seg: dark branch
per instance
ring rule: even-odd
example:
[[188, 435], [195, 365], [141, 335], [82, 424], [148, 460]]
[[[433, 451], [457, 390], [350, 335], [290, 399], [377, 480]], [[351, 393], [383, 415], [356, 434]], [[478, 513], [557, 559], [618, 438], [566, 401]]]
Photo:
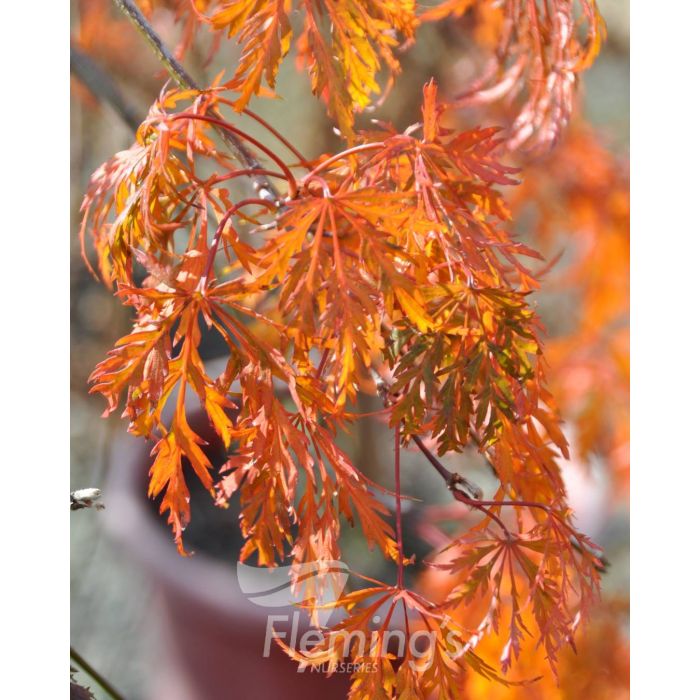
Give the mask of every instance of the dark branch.
[[96, 98], [112, 107], [117, 114], [132, 131], [136, 131], [142, 120], [137, 110], [128, 103], [112, 78], [89, 56], [73, 46], [70, 46], [70, 71]]
[[101, 674], [93, 667], [72, 647], [70, 649], [70, 659], [76, 663], [86, 674], [90, 676], [104, 689], [108, 696], [114, 700], [125, 700], [125, 697]]
[[199, 90], [197, 83], [166, 47], [159, 36], [137, 6], [130, 0], [114, 0], [115, 4], [127, 17], [146, 40], [156, 55], [158, 59], [164, 66], [172, 78], [180, 88]]
[[[167, 48], [146, 18], [132, 0], [114, 0], [115, 4], [126, 16], [145, 39], [171, 77], [178, 86], [183, 89], [201, 90], [202, 89]], [[244, 143], [234, 134], [222, 129], [218, 129], [221, 135], [241, 163], [250, 169], [260, 170], [261, 166], [257, 159]], [[281, 198], [275, 187], [268, 178], [259, 175], [251, 178], [255, 189], [260, 197], [279, 204]], [[217, 116], [215, 112], [211, 110], [213, 116]]]

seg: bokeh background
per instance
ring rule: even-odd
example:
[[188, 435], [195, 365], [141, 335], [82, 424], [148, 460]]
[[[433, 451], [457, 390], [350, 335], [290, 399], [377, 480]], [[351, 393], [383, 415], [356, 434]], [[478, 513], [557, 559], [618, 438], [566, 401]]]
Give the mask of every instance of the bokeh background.
[[[579, 525], [604, 547], [612, 566], [604, 578], [606, 609], [614, 611], [618, 672], [624, 675], [626, 606], [629, 587], [628, 428], [627, 346], [628, 250], [627, 169], [629, 141], [629, 60], [628, 1], [600, 0], [599, 5], [610, 35], [597, 62], [583, 77], [580, 115], [558, 153], [527, 166], [522, 192], [511, 197], [518, 232], [559, 262], [550, 270], [551, 284], [538, 294], [539, 310], [547, 327], [553, 389], [559, 394], [574, 452], [573, 464], [565, 467], [571, 497], [579, 515]], [[75, 72], [71, 84], [71, 210], [71, 489], [105, 486], [108, 469], [119, 466], [110, 456], [125, 427], [116, 415], [102, 420], [103, 400], [87, 394], [87, 377], [114, 342], [130, 328], [128, 312], [87, 271], [81, 259], [78, 237], [80, 203], [91, 173], [112, 154], [132, 144], [133, 126], [145, 113], [166, 80], [161, 67], [131, 26], [119, 17], [109, 0], [72, 0], [72, 45]], [[105, 511], [83, 510], [71, 515], [71, 644], [129, 698], [148, 698], [166, 641], [158, 621], [159, 597], [143, 568], [104, 531]], [[403, 72], [391, 94], [376, 115], [402, 129], [419, 119], [420, 86], [432, 76], [446, 93], [457, 91], [475, 71], [480, 58], [462, 24], [449, 20], [420, 29], [417, 42], [402, 56]], [[321, 104], [310, 94], [307, 76], [298, 74], [291, 59], [282, 65], [278, 83], [281, 100], [258, 99], [252, 107], [310, 157], [336, 148], [338, 142]], [[419, 525], [450, 504], [444, 488], [414, 455], [407, 455], [405, 463], [407, 491], [424, 499], [406, 514], [413, 550], [426, 553], [430, 532]], [[200, 556], [215, 556], [225, 565], [235, 566], [235, 514], [216, 511], [207, 529], [188, 533]], [[363, 423], [345, 445], [359, 464], [381, 483], [391, 437], [379, 426]], [[202, 85], [236, 65], [236, 45], [225, 41], [212, 62], [206, 62], [212, 38], [203, 30], [185, 64]], [[550, 692], [552, 697], [624, 697], [624, 683], [617, 682], [615, 694], [593, 693], [590, 678]], [[156, 10], [151, 21], [169, 46], [176, 47], [181, 32], [168, 10]], [[382, 561], [370, 558], [350, 533], [347, 542], [347, 561], [362, 558], [364, 572], [382, 577]], [[454, 468], [469, 468], [488, 494], [490, 477], [478, 460], [465, 455]], [[85, 84], [91, 80], [122, 95], [123, 109], [115, 110]], [[458, 118], [469, 126], [477, 116], [465, 110]], [[252, 124], [250, 132], [265, 142], [268, 136]], [[221, 348], [208, 347], [204, 357], [216, 358]], [[98, 698], [106, 697], [96, 685], [83, 677]]]

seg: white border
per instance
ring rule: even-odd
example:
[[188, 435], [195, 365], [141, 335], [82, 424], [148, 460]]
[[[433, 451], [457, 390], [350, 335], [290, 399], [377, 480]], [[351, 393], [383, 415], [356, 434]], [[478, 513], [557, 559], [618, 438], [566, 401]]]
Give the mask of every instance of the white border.
[[[632, 523], [632, 697], [690, 697], [696, 684], [698, 611], [697, 582], [699, 463], [695, 439], [700, 433], [697, 326], [700, 322], [700, 253], [699, 249], [700, 157], [698, 146], [700, 10], [691, 2], [654, 3], [637, 0], [632, 10]], [[10, 650], [0, 682], [6, 691], [15, 685], [34, 697], [53, 697], [53, 690], [65, 693], [68, 667], [69, 603], [68, 494], [68, 426], [69, 228], [69, 2], [9, 3], [3, 8], [1, 49], [3, 70], [2, 187], [2, 400], [4, 494], [2, 511], [3, 629]]]
[[0, 230], [1, 329], [0, 333], [2, 392], [2, 497], [0, 565], [3, 573], [1, 625], [6, 642], [0, 685], [2, 697], [53, 698], [68, 692], [69, 638], [69, 235], [69, 1], [9, 2], [3, 5], [1, 22], [2, 110], [0, 137], [2, 184]]
[[698, 641], [698, 521], [700, 487], [697, 439], [700, 435], [699, 345], [700, 299], [700, 230], [698, 208], [700, 201], [700, 155], [698, 147], [700, 12], [697, 2], [636, 2], [632, 10], [631, 154], [632, 194], [632, 553], [632, 698], [686, 698], [697, 695]]

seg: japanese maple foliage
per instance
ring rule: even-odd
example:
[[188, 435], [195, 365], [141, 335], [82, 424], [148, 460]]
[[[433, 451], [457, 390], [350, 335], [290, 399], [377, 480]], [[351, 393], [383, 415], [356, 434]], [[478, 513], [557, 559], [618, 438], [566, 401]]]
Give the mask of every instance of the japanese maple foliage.
[[462, 16], [469, 12], [476, 15], [477, 30], [474, 36], [484, 45], [491, 57], [478, 78], [472, 81], [456, 99], [463, 105], [480, 105], [501, 101], [508, 105], [512, 121], [509, 131], [508, 147], [512, 149], [545, 150], [558, 140], [573, 112], [575, 89], [580, 73], [591, 67], [606, 37], [606, 28], [595, 2], [590, 0], [508, 0], [498, 3], [487, 0], [447, 0], [421, 14], [422, 22]]
[[[590, 27], [585, 47], [574, 39], [573, 1], [500, 3], [504, 37], [495, 59], [506, 77], [490, 91], [503, 93], [536, 83], [508, 134], [496, 128], [448, 129], [435, 82], [424, 85], [421, 120], [401, 133], [385, 122], [370, 131], [356, 130], [354, 116], [380, 94], [379, 73], [397, 76], [399, 43], [413, 40], [419, 21], [466, 11], [473, 3], [448, 2], [419, 19], [413, 1], [194, 2], [172, 3], [187, 32], [180, 47], [185, 52], [197, 27], [207, 25], [241, 43], [243, 53], [231, 80], [200, 90], [164, 89], [137, 132], [132, 148], [117, 154], [94, 173], [83, 204], [82, 241], [94, 247], [94, 271], [134, 313], [134, 326], [91, 375], [92, 391], [104, 395], [111, 413], [124, 401], [130, 432], [154, 441], [149, 491], [171, 523], [178, 550], [191, 513], [184, 469], [191, 469], [220, 506], [238, 498], [245, 544], [240, 556], [264, 566], [338, 560], [342, 522], [357, 523], [369, 544], [397, 564], [396, 584], [371, 584], [336, 601], [349, 614], [312, 652], [287, 651], [302, 664], [322, 665], [339, 658], [337, 629], [367, 631], [373, 615], [383, 614], [385, 634], [395, 610], [403, 610], [405, 628], [432, 630], [439, 639], [429, 658], [398, 657], [353, 647], [354, 662], [373, 660], [354, 674], [350, 697], [456, 697], [472, 673], [509, 686], [532, 677], [505, 678], [526, 644], [540, 644], [552, 669], [597, 596], [602, 559], [598, 547], [575, 529], [558, 463], [569, 455], [557, 409], [545, 382], [541, 324], [530, 301], [544, 258], [514, 237], [502, 189], [518, 185], [519, 171], [503, 162], [505, 146], [552, 143], [568, 120], [575, 73], [591, 65], [604, 26], [592, 1], [582, 5]], [[406, 588], [403, 572], [410, 563], [401, 534], [400, 452], [411, 441], [422, 449], [456, 501], [481, 520], [451, 541], [436, 566], [450, 572], [451, 585], [441, 600], [430, 600]], [[338, 153], [309, 159], [246, 107], [252, 95], [274, 88], [279, 66], [295, 37], [298, 61], [310, 72], [313, 92], [323, 97], [348, 146]], [[395, 444], [396, 511], [393, 516], [370, 479], [339, 446], [336, 435], [361, 417], [354, 410], [359, 391], [381, 396]], [[475, 448], [490, 465], [500, 485], [488, 499], [469, 480], [444, 468], [438, 456]], [[185, 410], [187, 394], [195, 395], [230, 455], [225, 465], [211, 464]], [[228, 363], [220, 376], [210, 376], [199, 352], [204, 333], [219, 335], [228, 349]], [[487, 634], [503, 640], [498, 665], [482, 660], [478, 648]], [[266, 126], [277, 147], [265, 146], [247, 133], [246, 118]], [[242, 198], [232, 184], [253, 180], [255, 192]], [[483, 615], [474, 623], [463, 611], [479, 609]]]
[[[629, 488], [629, 229], [630, 209], [628, 165], [623, 158], [616, 158], [601, 144], [605, 142], [591, 127], [578, 123], [572, 125], [562, 143], [546, 157], [526, 166], [528, 175], [521, 187], [510, 189], [508, 201], [515, 217], [527, 210], [536, 218], [532, 227], [537, 245], [549, 261], [556, 262], [566, 248], [575, 252], [567, 263], [558, 263], [547, 275], [546, 292], [568, 296], [576, 300], [577, 313], [570, 318], [568, 331], [549, 338], [547, 345], [550, 383], [563, 415], [576, 433], [576, 452], [581, 459], [589, 461], [596, 456], [604, 458], [610, 469], [617, 490], [624, 498]], [[562, 231], [568, 232], [564, 241]]]

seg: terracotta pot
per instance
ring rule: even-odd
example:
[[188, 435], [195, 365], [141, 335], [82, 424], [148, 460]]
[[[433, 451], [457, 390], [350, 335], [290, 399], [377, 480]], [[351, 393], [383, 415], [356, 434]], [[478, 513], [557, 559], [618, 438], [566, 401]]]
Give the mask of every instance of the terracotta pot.
[[[186, 558], [179, 555], [172, 541], [153, 513], [153, 505], [146, 497], [146, 483], [149, 466], [151, 445], [126, 434], [115, 442], [104, 496], [108, 504], [104, 519], [109, 532], [153, 583], [161, 603], [153, 612], [162, 631], [153, 686], [147, 696], [153, 700], [230, 700], [283, 699], [345, 698], [350, 676], [335, 675], [328, 678], [320, 673], [298, 672], [297, 667], [273, 642], [269, 659], [263, 656], [269, 613], [280, 614], [281, 610], [258, 607], [244, 596], [240, 589], [235, 571], [236, 552], [232, 552], [230, 565], [200, 552]], [[201, 429], [194, 416], [191, 421], [195, 429]], [[287, 612], [291, 618], [294, 611], [290, 608]]]

